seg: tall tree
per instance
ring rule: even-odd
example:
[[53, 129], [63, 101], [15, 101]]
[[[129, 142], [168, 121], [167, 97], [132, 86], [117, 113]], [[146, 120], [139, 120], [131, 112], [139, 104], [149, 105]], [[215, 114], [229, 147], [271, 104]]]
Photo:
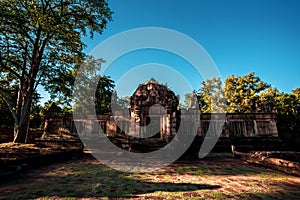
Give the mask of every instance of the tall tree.
[[101, 76], [98, 83], [97, 88], [95, 95], [95, 105], [96, 113], [102, 114], [111, 112], [111, 100], [113, 92], [114, 85], [114, 81], [109, 78], [111, 77], [107, 76]]
[[[70, 92], [71, 86], [61, 82], [68, 79], [75, 66], [84, 58], [83, 50], [84, 44], [81, 38], [88, 35], [92, 37], [95, 32], [102, 33], [108, 21], [110, 21], [112, 13], [109, 8], [106, 0], [85, 0], [79, 1], [63, 0], [59, 1], [45, 0], [2, 0], [0, 3], [0, 18], [1, 22], [0, 27], [0, 78], [9, 82], [8, 86], [0, 83], [0, 96], [7, 104], [14, 119], [14, 142], [25, 142], [26, 135], [28, 131], [29, 119], [34, 92], [39, 84], [43, 85], [48, 92], [55, 92], [56, 86], [64, 87], [60, 91]], [[18, 84], [18, 95], [16, 102], [11, 102], [7, 90], [14, 84]]]
[[277, 105], [276, 100], [280, 94], [277, 88], [271, 87], [270, 87], [266, 89], [259, 94], [259, 98], [257, 102], [256, 103], [257, 111], [266, 112], [272, 112], [277, 111]]
[[[111, 111], [111, 102], [113, 91], [114, 85], [114, 81], [108, 76], [104, 76], [100, 74], [101, 64], [106, 61], [102, 59], [96, 59], [91, 56], [87, 56], [85, 60], [82, 64], [80, 70], [78, 74], [76, 69], [73, 73], [77, 74], [77, 83], [74, 87], [74, 92], [77, 94], [73, 96], [74, 102], [73, 109], [80, 113], [92, 114], [95, 109], [95, 113], [99, 113], [103, 114]], [[91, 106], [95, 105], [95, 107]]]
[[198, 95], [202, 105], [200, 110], [204, 113], [205, 113], [226, 112], [226, 108], [227, 102], [226, 102], [224, 90], [222, 86], [222, 82], [220, 78], [221, 77], [217, 78], [213, 78], [206, 80], [202, 82], [202, 86], [199, 90], [199, 94]]
[[279, 135], [283, 141], [287, 143], [289, 147], [297, 151], [299, 151], [299, 146], [296, 142], [300, 136], [300, 104], [299, 93], [300, 89], [298, 87], [295, 91], [294, 89], [291, 94], [287, 93], [280, 93], [274, 97], [275, 107], [275, 108], [277, 112], [277, 124]]
[[255, 76], [254, 73], [255, 72], [251, 72], [246, 75], [241, 77], [232, 75], [232, 76], [227, 77], [225, 81], [225, 96], [227, 100], [229, 105], [228, 104], [227, 111], [230, 112], [242, 113], [247, 112], [255, 112], [256, 110], [257, 104], [259, 97], [260, 92], [261, 92], [270, 87], [267, 83], [263, 82], [260, 78]]

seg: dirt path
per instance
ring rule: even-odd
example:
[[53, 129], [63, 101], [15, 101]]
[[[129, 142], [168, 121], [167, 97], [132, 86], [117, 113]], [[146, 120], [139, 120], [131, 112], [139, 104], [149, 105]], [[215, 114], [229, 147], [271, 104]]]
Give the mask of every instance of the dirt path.
[[250, 165], [239, 160], [224, 155], [209, 157], [203, 160], [191, 161], [179, 161], [157, 172], [145, 174], [133, 174], [118, 172], [107, 167], [89, 156], [86, 156], [79, 160], [75, 160], [64, 163], [56, 164], [27, 172], [13, 177], [8, 180], [0, 180], [0, 199], [73, 199], [88, 198], [92, 199], [105, 198], [122, 198], [145, 199], [269, 199], [300, 199], [300, 178], [288, 175], [260, 167]]

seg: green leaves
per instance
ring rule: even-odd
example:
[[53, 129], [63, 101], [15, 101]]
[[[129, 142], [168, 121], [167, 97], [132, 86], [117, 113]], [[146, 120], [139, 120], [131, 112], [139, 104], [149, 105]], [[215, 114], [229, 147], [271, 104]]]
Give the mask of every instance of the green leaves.
[[0, 73], [6, 71], [5, 67], [14, 70], [9, 74], [18, 74], [20, 79], [24, 79], [33, 78], [36, 85], [42, 83], [44, 86], [57, 81], [57, 75], [51, 80], [54, 74], [59, 74], [70, 73], [74, 68], [84, 57], [82, 50], [85, 45], [81, 40], [81, 35], [87, 35], [87, 29], [92, 38], [94, 32], [102, 33], [108, 21], [110, 21], [112, 13], [109, 8], [105, 0], [98, 1], [86, 0], [80, 1], [80, 4], [72, 1], [58, 1], [42, 0], [28, 1], [4, 0], [0, 2], [1, 23], [0, 30], [0, 45], [2, 49], [0, 58], [1, 64]]
[[213, 78], [202, 82], [202, 86], [199, 90], [199, 94], [198, 94], [200, 101], [202, 105], [200, 110], [204, 113], [207, 113], [226, 112], [226, 102], [224, 94], [224, 90], [222, 87], [222, 82], [220, 78]]
[[[76, 80], [76, 84], [73, 89], [75, 94], [73, 99], [74, 103], [73, 109], [79, 109], [78, 112], [87, 113], [93, 113], [94, 108], [96, 113], [107, 113], [111, 111], [111, 99], [113, 91], [114, 86], [114, 82], [110, 78], [109, 76], [101, 76], [99, 73], [101, 65], [104, 61], [103, 59], [96, 59], [91, 56], [87, 56], [84, 62], [81, 66], [80, 73], [77, 73]], [[93, 104], [96, 107], [92, 107]]]
[[[107, 22], [111, 20], [112, 13], [109, 8], [106, 0], [83, 0], [79, 3], [74, 1], [64, 0], [60, 1], [44, 0], [1, 0], [0, 5], [0, 46], [1, 50], [0, 59], [0, 79], [9, 81], [10, 83], [0, 82], [0, 90], [2, 97], [8, 105], [13, 105], [11, 110], [17, 124], [16, 128], [23, 131], [27, 130], [26, 125], [29, 118], [30, 111], [33, 95], [38, 85], [44, 86], [45, 90], [49, 92], [52, 97], [61, 100], [65, 100], [71, 96], [73, 73], [86, 56], [82, 52], [85, 45], [81, 39], [81, 35], [87, 35], [87, 30], [92, 38], [95, 32], [102, 33], [106, 26]], [[9, 96], [4, 95], [4, 90], [13, 85], [18, 85], [18, 99], [13, 102], [9, 101]]]
[[[235, 113], [265, 112], [276, 112], [278, 115], [278, 129], [281, 134], [291, 133], [293, 134], [300, 133], [300, 88], [293, 90], [291, 94], [285, 93], [281, 93], [275, 88], [264, 82], [252, 72], [244, 76], [236, 76], [232, 75], [226, 78], [224, 87], [222, 87], [222, 83], [220, 79], [213, 78], [202, 82], [202, 86], [199, 90], [198, 95], [198, 99], [202, 113], [214, 113], [218, 109], [222, 108], [224, 112]], [[187, 102], [190, 98], [190, 94], [186, 94]]]
[[261, 92], [270, 87], [268, 84], [260, 80], [260, 78], [254, 76], [254, 72], [251, 72], [245, 76], [237, 77], [233, 75], [225, 79], [225, 96], [228, 102], [227, 112], [255, 112], [259, 97], [260, 92]]

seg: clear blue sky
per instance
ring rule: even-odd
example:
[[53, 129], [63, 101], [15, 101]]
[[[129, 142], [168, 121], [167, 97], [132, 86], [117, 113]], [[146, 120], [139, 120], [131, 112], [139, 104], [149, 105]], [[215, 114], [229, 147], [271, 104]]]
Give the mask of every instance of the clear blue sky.
[[[268, 0], [181, 0], [111, 0], [109, 3], [110, 7], [114, 12], [113, 21], [108, 24], [107, 28], [102, 35], [96, 35], [94, 40], [84, 39], [87, 45], [85, 52], [89, 52], [99, 43], [113, 35], [129, 29], [144, 27], [162, 27], [172, 29], [183, 33], [189, 36], [202, 45], [214, 61], [218, 68], [223, 79], [230, 75], [245, 75], [249, 72], [253, 71], [264, 81], [284, 92], [288, 92], [300, 86], [299, 75], [300, 77], [300, 1], [294, 0]], [[146, 63], [152, 62], [171, 65], [172, 56], [149, 50], [150, 54], [146, 52], [136, 52], [136, 57], [129, 54], [127, 59], [123, 58], [117, 61], [116, 65], [131, 65], [127, 69]], [[194, 77], [191, 71], [189, 75], [188, 67], [186, 67], [187, 77], [193, 89], [199, 89], [201, 80], [199, 77]], [[114, 75], [114, 69], [107, 73], [117, 82], [122, 74]], [[179, 60], [177, 64], [182, 64], [183, 69], [186, 66]]]

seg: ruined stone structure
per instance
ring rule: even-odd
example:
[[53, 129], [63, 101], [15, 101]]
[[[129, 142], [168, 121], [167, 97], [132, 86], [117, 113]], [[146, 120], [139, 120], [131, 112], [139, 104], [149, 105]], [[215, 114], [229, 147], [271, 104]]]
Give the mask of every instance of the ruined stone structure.
[[[244, 114], [236, 113], [227, 113], [226, 118], [221, 136], [222, 137], [262, 137], [266, 136], [271, 137], [278, 137], [278, 133], [276, 123], [276, 113], [242, 113]], [[215, 123], [219, 123], [218, 120], [212, 121], [211, 118], [211, 114], [201, 114], [201, 122], [200, 127], [198, 130], [198, 136], [205, 136], [209, 126], [214, 126]], [[214, 114], [217, 115], [219, 114]]]
[[[194, 113], [192, 115], [178, 109], [179, 100], [175, 94], [165, 86], [160, 84], [156, 80], [152, 79], [138, 86], [138, 87], [130, 98], [129, 103], [130, 108], [127, 110], [117, 110], [110, 115], [98, 115], [97, 120], [84, 116], [75, 118], [81, 124], [75, 129], [73, 115], [63, 115], [57, 112], [51, 112], [46, 120], [44, 137], [48, 132], [60, 134], [74, 134], [78, 128], [82, 132], [96, 126], [94, 125], [99, 123], [103, 133], [111, 137], [117, 137], [121, 135], [128, 138], [128, 135], [133, 136], [137, 135], [137, 138], [147, 138], [164, 141], [170, 141], [176, 134], [180, 124], [185, 124], [183, 132], [186, 134], [195, 133], [196, 130], [198, 138], [210, 137], [207, 133], [209, 126], [214, 131], [221, 124], [223, 128], [220, 138], [278, 138], [278, 133], [276, 125], [276, 114], [263, 112], [257, 113], [233, 114], [226, 114], [224, 124], [224, 114], [211, 114], [201, 114], [194, 103], [191, 104], [188, 113]], [[200, 116], [198, 122], [193, 116]], [[212, 130], [209, 134], [216, 134]]]
[[[169, 136], [174, 136], [176, 133], [177, 122], [176, 124], [178, 110], [177, 109], [179, 103], [178, 99], [173, 92], [163, 85], [158, 84], [156, 80], [152, 79], [146, 83], [140, 85], [133, 94], [130, 99], [130, 111], [131, 121], [137, 126], [131, 126], [132, 130], [128, 130], [134, 132], [139, 132], [140, 136], [144, 137], [147, 133], [151, 133], [155, 132], [153, 137], [160, 138], [165, 138]], [[150, 124], [150, 121], [152, 126], [146, 126]]]

